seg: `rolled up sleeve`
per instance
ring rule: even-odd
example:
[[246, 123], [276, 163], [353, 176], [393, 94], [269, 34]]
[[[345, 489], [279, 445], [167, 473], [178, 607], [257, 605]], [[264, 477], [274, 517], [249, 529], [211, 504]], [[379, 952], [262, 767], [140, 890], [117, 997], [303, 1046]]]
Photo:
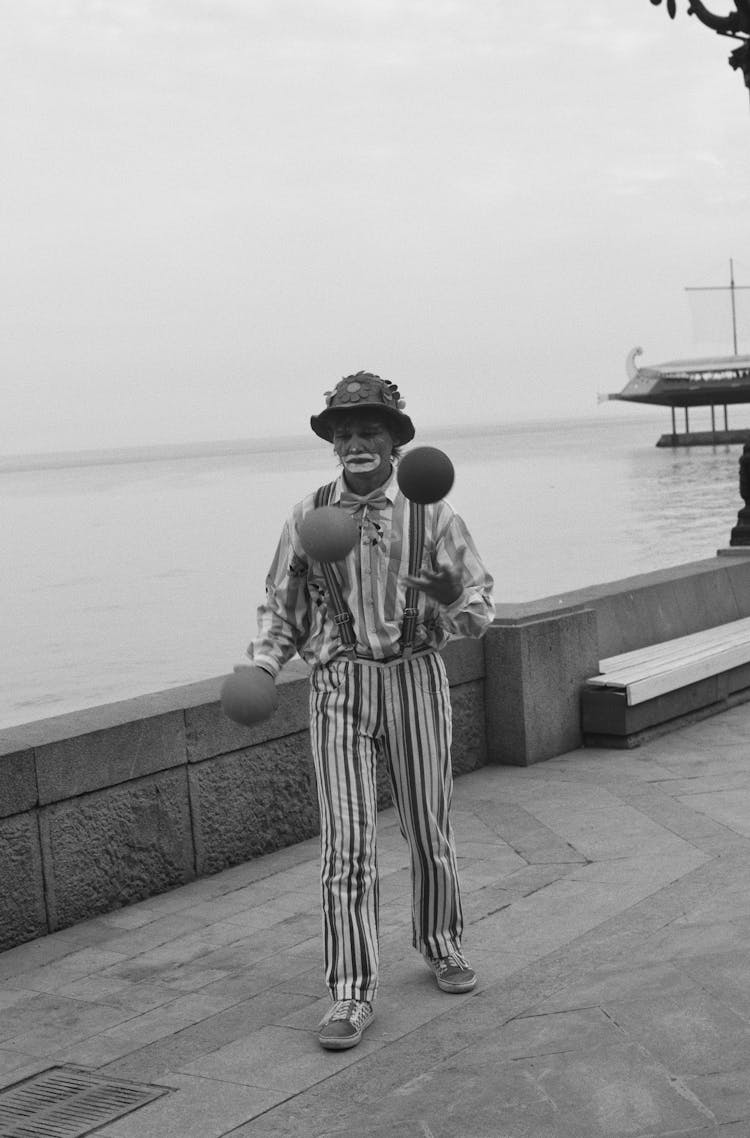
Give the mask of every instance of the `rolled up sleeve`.
[[461, 572], [463, 589], [461, 595], [449, 605], [441, 607], [440, 625], [450, 638], [479, 638], [485, 633], [495, 616], [495, 610], [493, 594], [494, 582], [483, 563], [472, 538], [462, 518], [451, 510], [447, 521], [441, 528], [436, 547], [435, 556], [436, 567]]

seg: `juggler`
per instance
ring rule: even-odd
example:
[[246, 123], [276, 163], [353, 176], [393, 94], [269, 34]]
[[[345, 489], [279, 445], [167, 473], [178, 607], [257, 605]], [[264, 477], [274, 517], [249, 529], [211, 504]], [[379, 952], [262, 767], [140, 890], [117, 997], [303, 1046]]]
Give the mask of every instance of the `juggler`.
[[[400, 827], [410, 849], [413, 945], [423, 955], [443, 992], [469, 992], [478, 980], [461, 950], [463, 920], [450, 808], [452, 792], [450, 695], [440, 650], [451, 638], [482, 637], [494, 617], [493, 585], [464, 523], [445, 500], [418, 506], [399, 490], [396, 473], [399, 448], [416, 434], [395, 385], [367, 372], [343, 378], [327, 396], [325, 410], [311, 418], [312, 431], [332, 445], [342, 468], [337, 479], [299, 501], [286, 522], [266, 580], [266, 600], [258, 609], [258, 635], [248, 647], [244, 666], [258, 666], [275, 678], [296, 652], [310, 665], [310, 730], [321, 823], [321, 869], [326, 983], [333, 1003], [318, 1029], [321, 1046], [337, 1050], [355, 1046], [373, 1019], [378, 983], [378, 876], [376, 855], [377, 759], [385, 762]], [[328, 565], [308, 557], [299, 538], [300, 522], [310, 511], [323, 504], [351, 512], [359, 528], [359, 540], [343, 560]]]

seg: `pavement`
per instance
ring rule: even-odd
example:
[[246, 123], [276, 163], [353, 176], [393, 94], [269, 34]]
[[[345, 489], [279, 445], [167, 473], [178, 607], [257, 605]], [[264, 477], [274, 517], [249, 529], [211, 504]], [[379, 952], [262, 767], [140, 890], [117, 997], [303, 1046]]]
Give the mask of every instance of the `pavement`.
[[370, 1138], [598, 1138], [750, 1135], [750, 714], [749, 703], [626, 751], [582, 749], [530, 768], [488, 767], [456, 780], [454, 811], [466, 924], [464, 947], [481, 980], [472, 994], [442, 994], [411, 945], [408, 856], [391, 809], [381, 815], [379, 837], [381, 880], [381, 984], [374, 1023], [356, 1049], [337, 1053], [320, 1050], [315, 1030], [328, 1002], [323, 983], [317, 840], [297, 845], [0, 954], [0, 1088], [0, 1136], [6, 1088], [50, 1067], [67, 1064], [113, 1079], [167, 1088], [167, 1093], [95, 1131], [106, 1138], [272, 1138], [364, 1135]]

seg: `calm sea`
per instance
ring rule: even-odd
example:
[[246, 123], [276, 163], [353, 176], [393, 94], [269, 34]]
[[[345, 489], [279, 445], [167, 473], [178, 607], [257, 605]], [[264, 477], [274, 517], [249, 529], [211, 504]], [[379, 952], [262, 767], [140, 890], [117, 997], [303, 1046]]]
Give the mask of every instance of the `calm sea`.
[[[254, 631], [256, 605], [263, 595], [265, 576], [287, 509], [309, 490], [334, 476], [336, 468], [330, 450], [313, 437], [249, 443], [237, 453], [205, 454], [200, 447], [73, 456], [80, 466], [52, 462], [0, 460], [0, 586], [4, 603], [2, 662], [0, 666], [0, 726], [8, 726], [230, 672]], [[704, 557], [727, 545], [739, 509], [738, 472], [739, 446], [681, 450], [657, 449], [654, 441], [667, 428], [668, 413], [625, 418], [609, 407], [606, 414], [587, 420], [530, 423], [420, 435], [419, 443], [441, 446], [455, 462], [456, 482], [449, 499], [466, 521], [496, 582], [496, 601], [527, 601]]]

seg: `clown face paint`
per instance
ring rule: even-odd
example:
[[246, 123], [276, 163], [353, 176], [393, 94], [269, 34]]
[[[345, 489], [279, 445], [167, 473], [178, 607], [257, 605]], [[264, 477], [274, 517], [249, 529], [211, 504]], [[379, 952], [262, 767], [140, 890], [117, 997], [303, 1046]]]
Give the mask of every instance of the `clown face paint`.
[[380, 485], [387, 479], [391, 470], [391, 455], [394, 443], [390, 432], [380, 417], [355, 413], [342, 419], [334, 428], [334, 450], [345, 470], [347, 481], [355, 492], [366, 493]]
[[342, 464], [347, 471], [351, 473], [363, 473], [370, 472], [378, 468], [380, 464], [380, 460], [378, 456], [365, 453], [358, 455], [351, 455], [342, 457]]

